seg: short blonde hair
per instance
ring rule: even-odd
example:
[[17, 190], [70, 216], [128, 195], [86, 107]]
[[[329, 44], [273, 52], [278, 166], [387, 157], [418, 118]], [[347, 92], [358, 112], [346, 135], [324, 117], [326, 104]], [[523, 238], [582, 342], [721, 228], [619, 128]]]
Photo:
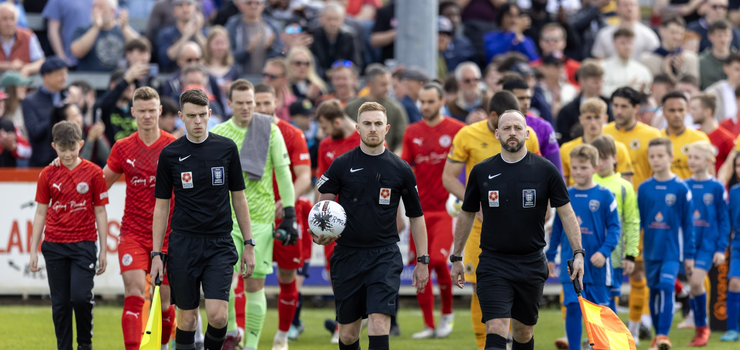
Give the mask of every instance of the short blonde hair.
[[580, 114], [591, 113], [595, 113], [600, 117], [607, 113], [607, 105], [601, 98], [595, 97], [588, 99], [580, 105]]
[[571, 163], [573, 159], [578, 159], [583, 161], [587, 161], [594, 167], [598, 166], [599, 158], [599, 153], [597, 149], [593, 146], [589, 144], [582, 144], [575, 147], [570, 153]]
[[715, 157], [717, 153], [717, 150], [714, 145], [707, 141], [697, 141], [688, 145], [689, 149], [693, 149], [698, 151], [703, 154], [705, 158], [713, 163], [717, 160]]
[[358, 111], [357, 118], [358, 123], [359, 119], [362, 113], [366, 112], [377, 111], [381, 111], [387, 118], [386, 112], [386, 108], [380, 104], [376, 102], [364, 102], [360, 107]]
[[157, 99], [155, 100], [160, 100], [159, 94], [156, 90], [152, 88], [147, 86], [143, 86], [136, 89], [133, 96], [133, 103], [137, 100], [147, 101]]

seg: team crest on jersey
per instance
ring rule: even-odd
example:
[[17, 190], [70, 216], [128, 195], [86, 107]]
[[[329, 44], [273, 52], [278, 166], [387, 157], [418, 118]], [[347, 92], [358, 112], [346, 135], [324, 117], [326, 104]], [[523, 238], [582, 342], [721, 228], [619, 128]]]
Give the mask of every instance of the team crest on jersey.
[[133, 259], [131, 255], [127, 253], [126, 255], [125, 253], [121, 259], [121, 261], [123, 266], [130, 266], [133, 261]]
[[665, 202], [668, 206], [672, 206], [676, 201], [676, 195], [672, 194], [666, 194], [665, 198]]
[[488, 194], [489, 207], [499, 207], [499, 191], [495, 190], [496, 191], [489, 191]]
[[694, 220], [699, 220], [701, 218], [701, 214], [699, 210], [698, 209], [696, 210], [695, 211], [693, 215]]
[[639, 140], [640, 139], [635, 139], [631, 141], [630, 142], [629, 144], [631, 149], [635, 150], [640, 148], [641, 144]]
[[655, 217], [655, 221], [658, 222], [662, 222], [664, 219], [664, 217], [661, 212], [658, 212]]
[[76, 189], [79, 194], [86, 194], [89, 190], [89, 185], [85, 182], [80, 182], [79, 184], [78, 182]]
[[682, 154], [687, 155], [689, 150], [689, 145], [685, 145], [683, 146], [682, 146], [680, 150]]
[[711, 205], [713, 202], [713, 194], [709, 193], [707, 193], [703, 195], [703, 201], [705, 205]]
[[391, 189], [389, 188], [382, 188], [380, 189], [379, 198], [379, 204], [384, 205], [390, 205], [391, 201]]
[[523, 191], [522, 189], [523, 203], [523, 208], [534, 208], [536, 203], [536, 190], [534, 189], [524, 189]]
[[213, 167], [211, 168], [212, 174], [212, 184], [213, 186], [217, 186], [224, 185], [224, 167], [222, 166], [220, 167]]
[[439, 140], [439, 145], [443, 147], [449, 147], [452, 141], [451, 137], [448, 135], [442, 135]]
[[185, 189], [190, 189], [194, 187], [192, 176], [192, 172], [182, 172], [181, 174], [181, 178], [182, 188]]
[[589, 208], [592, 212], [596, 212], [599, 208], [600, 207], [600, 203], [599, 201], [594, 199], [589, 201]]

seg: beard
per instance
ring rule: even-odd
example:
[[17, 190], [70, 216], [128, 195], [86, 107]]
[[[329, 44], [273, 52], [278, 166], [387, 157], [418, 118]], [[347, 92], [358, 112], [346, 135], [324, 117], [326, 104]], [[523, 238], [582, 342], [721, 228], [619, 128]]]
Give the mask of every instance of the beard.
[[344, 134], [342, 130], [338, 128], [334, 128], [330, 134], [330, 137], [335, 140], [339, 140], [344, 138]]
[[435, 110], [428, 116], [423, 112], [421, 113], [424, 120], [432, 120], [438, 117], [439, 113], [439, 110]]
[[383, 145], [384, 139], [382, 138], [378, 135], [374, 135], [372, 136], [377, 136], [377, 141], [370, 141], [370, 136], [367, 137], [362, 139], [362, 141], [366, 146], [374, 148], [375, 147], [379, 147], [377, 146]]
[[506, 150], [507, 152], [514, 153], [518, 152], [524, 147], [525, 141], [521, 141], [517, 140], [516, 144], [512, 145], [508, 141], [513, 140], [515, 139], [510, 139], [505, 142], [501, 139], [502, 148]]

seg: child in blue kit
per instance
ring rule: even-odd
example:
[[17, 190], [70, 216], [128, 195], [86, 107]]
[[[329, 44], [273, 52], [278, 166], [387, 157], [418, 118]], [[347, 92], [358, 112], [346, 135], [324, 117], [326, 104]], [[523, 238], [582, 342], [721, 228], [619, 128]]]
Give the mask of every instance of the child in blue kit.
[[650, 310], [656, 333], [650, 348], [671, 349], [671, 343], [668, 337], [673, 318], [674, 288], [680, 264], [684, 263], [686, 274], [690, 276], [694, 265], [695, 248], [693, 218], [692, 196], [688, 186], [671, 171], [671, 164], [674, 158], [672, 153], [673, 147], [671, 140], [661, 136], [650, 141], [648, 145], [648, 161], [654, 176], [641, 184], [638, 190], [638, 206], [640, 213], [640, 226], [644, 230], [643, 243], [643, 254], [648, 286], [650, 290]]
[[[575, 146], [570, 154], [571, 162], [570, 166], [571, 176], [576, 184], [568, 190], [574, 211], [577, 216], [581, 231], [583, 248], [586, 252], [585, 274], [583, 280], [583, 295], [585, 299], [600, 305], [609, 306], [611, 280], [622, 276], [614, 276], [610, 258], [619, 241], [621, 231], [616, 201], [610, 190], [593, 182], [593, 176], [598, 168], [598, 150], [589, 144]], [[568, 273], [560, 273], [560, 281], [563, 285], [564, 298], [563, 304], [566, 308], [566, 316], [565, 325], [570, 349], [580, 349], [582, 333], [582, 316], [578, 299]], [[558, 246], [561, 245], [561, 267], [573, 254], [571, 246], [564, 237], [565, 233], [560, 218], [556, 216], [547, 255], [550, 277], [557, 278], [554, 262]]]
[[687, 345], [693, 347], [706, 346], [711, 333], [707, 325], [707, 297], [704, 282], [708, 271], [714, 266], [723, 265], [725, 258], [725, 251], [729, 243], [730, 222], [727, 201], [727, 193], [723, 185], [709, 173], [709, 169], [714, 166], [715, 156], [715, 147], [707, 141], [698, 141], [689, 145], [688, 152], [688, 166], [693, 175], [686, 182], [692, 192], [693, 215], [696, 249], [694, 268], [689, 277], [691, 296], [690, 304], [693, 311], [696, 330], [695, 338]]
[[[721, 341], [734, 342], [740, 338], [740, 253], [740, 184], [736, 184], [730, 190], [729, 198], [730, 206], [730, 218], [733, 238], [731, 244], [731, 254], [730, 267], [728, 276], [729, 281], [729, 291], [727, 295], [727, 330], [720, 339]], [[736, 176], [740, 179], [740, 153], [733, 161], [734, 169]]]

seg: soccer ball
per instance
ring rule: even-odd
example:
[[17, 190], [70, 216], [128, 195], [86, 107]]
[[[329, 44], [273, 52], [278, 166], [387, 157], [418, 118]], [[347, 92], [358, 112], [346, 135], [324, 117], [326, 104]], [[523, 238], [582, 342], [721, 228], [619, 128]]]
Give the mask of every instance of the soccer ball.
[[337, 236], [342, 233], [346, 226], [347, 217], [344, 209], [341, 205], [334, 201], [325, 200], [315, 203], [309, 213], [308, 220], [310, 229], [313, 234], [318, 236], [322, 235], [331, 236]]
[[446, 204], [446, 209], [449, 215], [453, 217], [457, 217], [461, 211], [462, 201], [459, 200], [455, 195], [451, 194], [450, 193], [447, 201]]

